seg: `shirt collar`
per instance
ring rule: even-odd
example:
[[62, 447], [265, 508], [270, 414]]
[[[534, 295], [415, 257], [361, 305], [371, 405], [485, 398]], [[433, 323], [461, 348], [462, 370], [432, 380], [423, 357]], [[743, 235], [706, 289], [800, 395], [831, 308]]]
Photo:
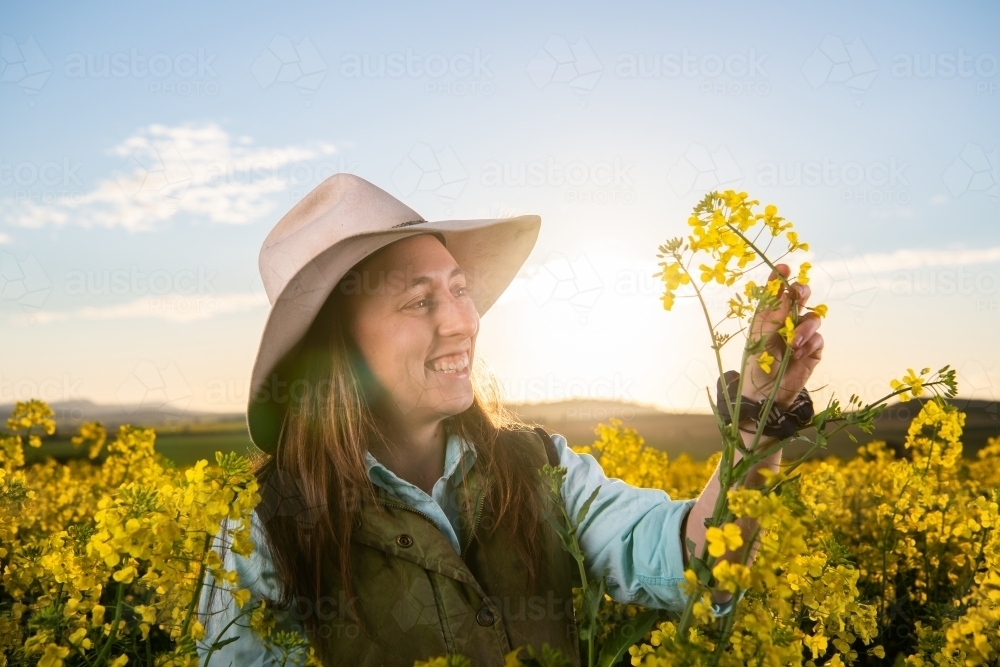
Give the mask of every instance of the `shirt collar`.
[[[450, 434], [446, 442], [444, 471], [441, 477], [457, 487], [477, 459], [477, 454], [474, 444], [455, 434]], [[366, 452], [366, 469], [370, 480], [375, 484], [390, 492], [395, 492], [400, 486], [417, 488], [415, 486], [397, 476], [377, 460], [370, 452]]]

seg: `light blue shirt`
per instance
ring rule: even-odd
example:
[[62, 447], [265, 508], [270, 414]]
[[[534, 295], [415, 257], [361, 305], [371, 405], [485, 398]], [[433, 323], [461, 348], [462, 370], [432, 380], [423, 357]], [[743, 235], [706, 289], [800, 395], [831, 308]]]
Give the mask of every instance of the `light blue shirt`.
[[[608, 478], [592, 455], [575, 453], [562, 435], [552, 434], [560, 465], [567, 469], [562, 491], [568, 514], [574, 518], [596, 487], [601, 489], [583, 522], [579, 525], [577, 537], [585, 557], [585, 567], [589, 577], [599, 577], [607, 570], [607, 593], [618, 602], [681, 612], [687, 599], [681, 587], [684, 580], [681, 523], [696, 500], [672, 500], [663, 490], [634, 487], [616, 478]], [[430, 495], [388, 470], [369, 453], [366, 466], [370, 480], [403, 503], [429, 516], [460, 554], [458, 534], [459, 517], [454, 495], [461, 481], [476, 460], [475, 446], [453, 435], [447, 440], [444, 473], [432, 488]], [[226, 550], [224, 567], [237, 572], [241, 586], [250, 589], [255, 599], [262, 597], [275, 599], [280, 591], [267, 551], [263, 529], [255, 512], [251, 524], [252, 539], [257, 547], [248, 559]], [[276, 659], [247, 628], [233, 624], [222, 638], [239, 637], [212, 655], [211, 664], [222, 667], [272, 664]], [[209, 646], [238, 612], [226, 588], [216, 588], [210, 614], [207, 597], [214, 586], [207, 582], [198, 608], [206, 629], [205, 640]], [[714, 605], [716, 614], [724, 614], [732, 603]], [[198, 646], [203, 661], [208, 646]]]

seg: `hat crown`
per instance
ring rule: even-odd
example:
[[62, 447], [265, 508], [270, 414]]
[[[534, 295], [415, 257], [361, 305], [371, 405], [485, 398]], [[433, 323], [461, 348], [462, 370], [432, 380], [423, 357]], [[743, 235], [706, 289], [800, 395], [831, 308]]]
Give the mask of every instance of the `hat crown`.
[[349, 237], [384, 231], [413, 221], [423, 221], [423, 217], [387, 192], [364, 179], [352, 174], [338, 173], [326, 179], [285, 214], [264, 240], [259, 258], [260, 273], [269, 301], [273, 306], [278, 296], [299, 270], [328, 248]]

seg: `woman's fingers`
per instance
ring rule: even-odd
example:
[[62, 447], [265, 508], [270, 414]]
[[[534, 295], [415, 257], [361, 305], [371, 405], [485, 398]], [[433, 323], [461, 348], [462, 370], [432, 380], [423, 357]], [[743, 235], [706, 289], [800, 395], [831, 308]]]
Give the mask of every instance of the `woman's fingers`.
[[[774, 309], [762, 310], [757, 313], [754, 319], [752, 331], [756, 339], [763, 337], [768, 338], [783, 326], [784, 318], [788, 311], [787, 304], [787, 297], [783, 284], [778, 293], [779, 301]], [[790, 266], [779, 263], [776, 267], [783, 277], [787, 279], [790, 274]], [[777, 277], [777, 273], [773, 270], [769, 273], [768, 283]]]
[[824, 345], [824, 340], [822, 334], [815, 333], [799, 348], [794, 352], [794, 359], [800, 359], [809, 360], [816, 364], [822, 357], [822, 353]]
[[[793, 339], [791, 347], [798, 352], [810, 339], [816, 335], [821, 325], [821, 317], [811, 312], [799, 318], [799, 321], [795, 328], [795, 335]], [[796, 354], [794, 358], [798, 358], [803, 355]]]
[[795, 299], [799, 306], [799, 312], [802, 313], [802, 307], [808, 300], [811, 295], [811, 288], [807, 285], [796, 282], [791, 285], [791, 290]]

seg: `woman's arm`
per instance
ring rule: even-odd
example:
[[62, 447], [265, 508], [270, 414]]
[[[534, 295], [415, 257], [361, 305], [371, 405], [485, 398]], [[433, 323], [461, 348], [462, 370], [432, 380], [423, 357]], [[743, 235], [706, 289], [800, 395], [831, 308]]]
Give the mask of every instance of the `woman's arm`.
[[[810, 286], [794, 282], [787, 291], [783, 286], [779, 292], [777, 306], [772, 310], [758, 312], [752, 324], [753, 339], [764, 339], [768, 350], [779, 364], [785, 355], [791, 355], [780, 385], [775, 393], [776, 404], [783, 409], [787, 408], [803, 388], [822, 357], [824, 341], [819, 331], [821, 320], [815, 313], [802, 313], [811, 294]], [[700, 554], [706, 541], [705, 520], [712, 516], [717, 499], [722, 491], [718, 467], [686, 519], [683, 532], [686, 542], [688, 538], [695, 543], [695, 554]], [[750, 356], [743, 371], [743, 395], [754, 401], [764, 401], [774, 390], [776, 373], [765, 372], [759, 364], [756, 356]], [[764, 467], [777, 472], [783, 455], [780, 450], [751, 467], [745, 486], [759, 486], [764, 480], [760, 473]], [[778, 332], [794, 307], [799, 317], [793, 340], [789, 346]], [[740, 435], [747, 451], [753, 446], [755, 423], [747, 421], [741, 424]], [[740, 519], [736, 523], [740, 527], [745, 544], [753, 538], [757, 523], [754, 519]], [[780, 264], [776, 267], [786, 280], [790, 274], [788, 265]], [[714, 597], [717, 601], [731, 599], [730, 593], [716, 591]], [[721, 559], [733, 561], [739, 556], [739, 552], [727, 552]], [[754, 559], [758, 545], [756, 541], [751, 547], [747, 565]], [[743, 458], [739, 451], [734, 451], [734, 464]], [[684, 562], [686, 566], [689, 553], [684, 549]], [[769, 281], [775, 279], [777, 273], [771, 272]]]
[[[576, 454], [561, 434], [551, 434], [559, 456], [559, 463], [567, 469], [562, 491], [568, 514], [574, 518], [596, 488], [601, 488], [587, 515], [578, 527], [577, 537], [585, 557], [585, 567], [590, 578], [607, 574], [607, 592], [615, 601], [680, 612], [685, 607], [686, 595], [683, 591], [685, 565], [681, 541], [683, 521], [696, 500], [672, 500], [663, 490], [634, 487], [617, 478], [608, 478], [597, 461], [589, 454]], [[723, 613], [725, 607], [716, 604], [716, 613]]]
[[[705, 520], [712, 516], [716, 502], [721, 491], [719, 466], [684, 520], [682, 531], [686, 545], [688, 540], [695, 542], [694, 554], [701, 554], [706, 541]], [[761, 484], [765, 481], [760, 471], [763, 467], [778, 473], [783, 451], [779, 450], [751, 467], [746, 482], [747, 487]], [[741, 530], [745, 544], [753, 537], [757, 524], [756, 520], [740, 518], [736, 522]], [[732, 597], [729, 593], [717, 590], [714, 594], [715, 602], [726, 602]], [[741, 430], [741, 435], [746, 449], [753, 445], [753, 434]], [[719, 559], [736, 561], [742, 549], [737, 552], [728, 552]], [[747, 565], [751, 563], [758, 549], [759, 541], [751, 545]], [[734, 465], [741, 460], [742, 456], [739, 451], [734, 451]], [[683, 560], [685, 567], [688, 562], [688, 551], [684, 549]], [[755, 426], [751, 421], [742, 426], [748, 430]]]
[[[275, 600], [279, 593], [278, 581], [266, 548], [266, 537], [255, 511], [251, 520], [251, 538], [256, 548], [248, 558], [232, 552], [226, 539], [227, 521], [212, 545], [219, 552], [224, 539], [226, 544], [223, 568], [237, 572], [238, 587], [250, 590], [251, 598], [242, 609], [235, 604], [230, 587], [226, 584], [216, 584], [210, 576], [206, 579], [199, 602], [199, 618], [205, 629], [205, 635], [197, 646], [200, 665], [211, 667], [259, 667], [282, 664], [282, 652], [267, 645], [250, 627], [250, 610], [264, 599]], [[274, 630], [294, 630], [305, 636], [301, 624], [288, 614], [281, 614], [282, 618]], [[214, 644], [229, 639], [236, 640], [212, 651]], [[291, 659], [287, 664], [300, 664], [305, 661]]]

